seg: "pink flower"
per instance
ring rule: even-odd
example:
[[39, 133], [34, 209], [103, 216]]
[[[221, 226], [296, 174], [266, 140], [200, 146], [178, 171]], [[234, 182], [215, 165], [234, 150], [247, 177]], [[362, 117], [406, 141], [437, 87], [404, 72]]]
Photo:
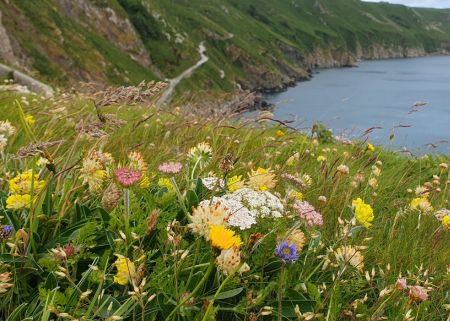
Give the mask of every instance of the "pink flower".
[[407, 289], [407, 283], [405, 279], [403, 278], [398, 278], [395, 285], [396, 289], [400, 291]]
[[409, 295], [410, 299], [417, 302], [422, 302], [428, 299], [428, 295], [427, 291], [424, 287], [420, 286], [413, 286], [410, 288]]
[[141, 180], [142, 174], [140, 171], [125, 167], [120, 168], [116, 169], [114, 173], [117, 180], [121, 185], [125, 187], [129, 187], [138, 182]]
[[307, 225], [312, 226], [317, 225], [315, 226], [319, 226], [323, 225], [323, 220], [322, 215], [315, 210], [315, 209], [309, 202], [305, 201], [295, 201], [293, 207], [298, 211], [300, 218], [306, 220]]
[[159, 165], [159, 170], [164, 173], [171, 174], [175, 174], [180, 172], [183, 166], [181, 163], [178, 163], [170, 162], [168, 163], [163, 163]]

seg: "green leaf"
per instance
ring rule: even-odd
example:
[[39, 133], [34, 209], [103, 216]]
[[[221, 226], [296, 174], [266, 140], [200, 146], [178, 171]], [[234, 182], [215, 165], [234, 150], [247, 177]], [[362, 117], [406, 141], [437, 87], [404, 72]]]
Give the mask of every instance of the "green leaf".
[[52, 181], [49, 181], [48, 186], [47, 184], [46, 194], [42, 204], [42, 210], [45, 215], [50, 216], [53, 214], [53, 200], [52, 195], [54, 191], [54, 185]]
[[186, 201], [187, 209], [191, 209], [193, 207], [197, 207], [199, 203], [199, 199], [195, 191], [191, 190], [188, 190], [186, 197]]
[[23, 320], [21, 318], [22, 311], [27, 307], [28, 303], [23, 303], [14, 309], [6, 320], [7, 321]]
[[[222, 300], [230, 298], [235, 296], [239, 294], [243, 291], [243, 287], [239, 287], [231, 290], [225, 291], [219, 294], [216, 298], [216, 300]], [[213, 299], [214, 295], [211, 295], [206, 298], [209, 300]]]

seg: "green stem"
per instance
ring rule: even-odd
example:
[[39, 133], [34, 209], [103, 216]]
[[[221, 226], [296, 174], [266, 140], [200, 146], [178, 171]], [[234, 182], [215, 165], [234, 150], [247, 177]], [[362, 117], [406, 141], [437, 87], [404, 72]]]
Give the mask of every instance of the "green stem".
[[225, 279], [221, 284], [215, 294], [212, 300], [210, 301], [204, 316], [202, 319], [202, 321], [206, 321], [213, 306], [216, 299], [230, 279], [233, 277], [236, 272], [237, 271], [242, 267], [243, 263], [242, 261]]
[[214, 265], [214, 262], [210, 262], [209, 266], [204, 276], [191, 293], [182, 300], [173, 310], [165, 320], [168, 321], [172, 319], [172, 318], [179, 309], [189, 300], [199, 291], [208, 278], [213, 269]]
[[283, 264], [281, 268], [279, 279], [278, 288], [277, 298], [278, 302], [278, 321], [282, 321], [282, 293], [283, 285], [285, 270], [285, 265]]
[[126, 239], [125, 241], [127, 245], [127, 249], [128, 247], [128, 239], [129, 241], [131, 237], [129, 221], [130, 219], [130, 193], [129, 189], [124, 189], [124, 198], [125, 218], [125, 223], [124, 221], [125, 227], [125, 231]]

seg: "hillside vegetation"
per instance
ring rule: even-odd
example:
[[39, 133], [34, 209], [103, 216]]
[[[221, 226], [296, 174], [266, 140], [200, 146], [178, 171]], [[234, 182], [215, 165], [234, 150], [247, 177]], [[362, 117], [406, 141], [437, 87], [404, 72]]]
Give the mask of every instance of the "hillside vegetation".
[[31, 95], [0, 94], [0, 281], [0, 318], [6, 320], [167, 320], [410, 320], [435, 321], [448, 320], [450, 268], [449, 158], [441, 156], [406, 157], [372, 145], [363, 136], [359, 142], [334, 137], [322, 125], [316, 125], [312, 136], [308, 137], [281, 125], [267, 111], [254, 120], [213, 119], [190, 115], [180, 108], [169, 112], [150, 108], [144, 101], [156, 99], [161, 83], [150, 87], [120, 89], [83, 96], [66, 95], [47, 100]]
[[277, 90], [298, 80], [309, 78], [311, 68], [317, 66], [323, 67], [353, 65], [358, 58], [370, 59], [414, 56], [450, 50], [450, 10], [416, 9], [398, 5], [370, 3], [353, 0], [280, 0], [275, 2], [268, 0], [163, 0], [159, 1], [139, 0], [44, 0], [38, 1], [0, 0], [1, 31], [9, 38], [9, 44], [2, 51], [2, 59], [10, 64], [16, 64], [35, 73], [38, 78], [58, 86], [72, 85], [81, 80], [90, 80], [116, 84], [136, 84], [143, 80], [172, 78], [199, 60], [197, 49], [199, 43], [204, 40], [210, 61], [179, 86], [178, 91], [189, 94], [186, 90], [197, 89], [220, 92], [234, 91], [236, 85], [253, 90]]

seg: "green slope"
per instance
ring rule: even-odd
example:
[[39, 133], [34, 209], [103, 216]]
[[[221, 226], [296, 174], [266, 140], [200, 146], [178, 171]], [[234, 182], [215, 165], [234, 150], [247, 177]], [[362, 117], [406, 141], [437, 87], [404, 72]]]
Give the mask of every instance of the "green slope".
[[[74, 6], [90, 6], [91, 10], [113, 10], [121, 19], [128, 20], [134, 31], [121, 35], [106, 35], [96, 30], [95, 24], [87, 18], [75, 18], [69, 15], [61, 4], [64, 0], [42, 0], [35, 2], [20, 0], [0, 0], [0, 9], [3, 14], [3, 24], [20, 48], [21, 54], [31, 61], [27, 67], [36, 71], [40, 78], [58, 85], [66, 85], [78, 80], [92, 79], [110, 83], [137, 83], [143, 79], [172, 78], [198, 60], [197, 47], [200, 41], [205, 41], [210, 60], [193, 74], [191, 78], [182, 82], [178, 88], [179, 93], [191, 89], [201, 89], [220, 92], [233, 91], [237, 83], [246, 88], [260, 90], [278, 89], [300, 79], [308, 78], [309, 69], [317, 65], [326, 67], [351, 64], [358, 58], [378, 58], [403, 57], [450, 50], [450, 10], [420, 9], [382, 3], [368, 3], [355, 0], [206, 0], [75, 0]], [[151, 66], [142, 64], [121, 48], [121, 39], [131, 39], [138, 45], [142, 45], [151, 61]], [[108, 25], [112, 20], [104, 20], [101, 24]]]

